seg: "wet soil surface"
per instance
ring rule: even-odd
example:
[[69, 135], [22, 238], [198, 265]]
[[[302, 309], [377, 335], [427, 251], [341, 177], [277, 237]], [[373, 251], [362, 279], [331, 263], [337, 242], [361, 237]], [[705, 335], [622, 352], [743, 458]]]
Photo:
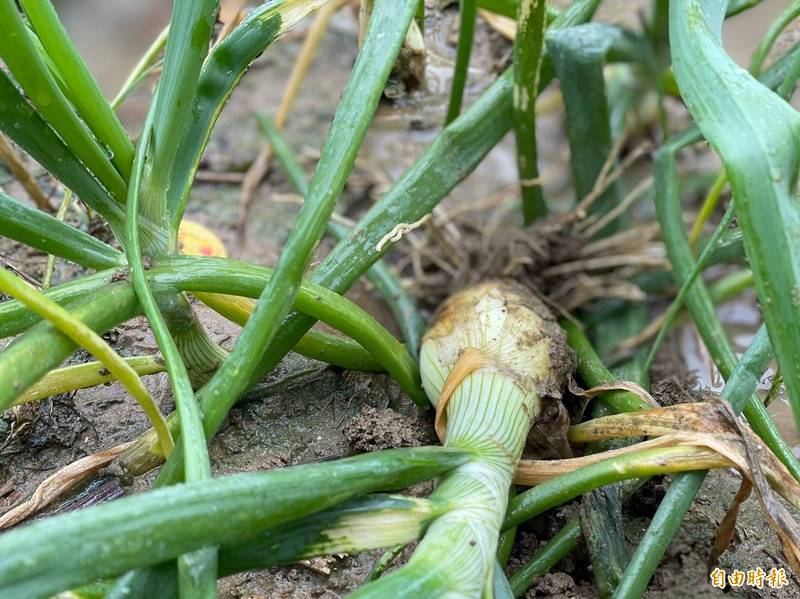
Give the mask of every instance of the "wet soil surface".
[[[215, 474], [264, 470], [392, 447], [417, 446], [436, 442], [430, 415], [422, 415], [387, 376], [340, 371], [290, 353], [269, 376], [270, 391], [235, 406], [210, 448]], [[0, 512], [28, 496], [41, 481], [62, 466], [89, 454], [129, 440], [148, 428], [147, 420], [117, 383], [60, 396], [8, 411], [0, 419]], [[408, 93], [403, 89], [381, 107], [338, 211], [355, 217], [373, 202], [433, 138], [442, 119], [455, 38], [452, 15], [447, 12], [429, 24], [429, 77], [422, 89]], [[255, 195], [243, 244], [236, 235], [239, 185], [198, 183], [192, 194], [187, 217], [210, 227], [225, 241], [231, 256], [273, 265], [298, 210], [285, 178], [274, 167]], [[243, 172], [255, 157], [261, 141], [254, 116], [255, 110], [275, 111], [300, 44], [298, 39], [279, 44], [257, 60], [223, 112], [202, 165], [209, 172]], [[656, 599], [716, 596], [720, 593], [709, 585], [707, 561], [716, 528], [739, 487], [738, 475], [725, 470], [709, 475], [645, 596]], [[286, 136], [310, 170], [355, 56], [356, 26], [351, 14], [336, 16], [289, 121]], [[295, 566], [234, 575], [220, 582], [220, 597], [336, 598], [362, 585], [379, 552], [353, 556], [336, 556]], [[733, 545], [720, 559], [719, 566], [728, 570], [785, 567], [780, 547], [762, 516], [755, 498], [744, 503]], [[511, 140], [504, 140], [442, 206], [445, 211], [469, 202], [504, 194], [512, 199], [516, 173]], [[582, 546], [534, 584], [525, 597], [573, 598], [596, 597], [589, 560]], [[480, 21], [467, 101], [475, 97], [508, 61], [508, 44]], [[512, 573], [565, 523], [574, 509], [568, 505], [521, 526], [508, 570]], [[569, 176], [559, 114], [541, 121], [542, 171], [551, 189], [563, 188]], [[665, 491], [667, 478], [646, 485], [625, 507], [625, 538], [633, 549]], [[127, 484], [102, 475], [76, 498], [57, 503], [42, 516], [101, 499], [106, 500], [148, 488], [153, 473]], [[151, 353], [157, 349], [143, 319], [137, 318], [105, 335], [123, 356]], [[45, 256], [0, 239], [2, 261], [40, 282]], [[396, 330], [389, 311], [364, 282], [348, 294], [392, 330]], [[196, 304], [204, 326], [219, 344], [230, 347], [238, 328]], [[663, 402], [688, 399], [684, 379], [672, 377], [655, 387]], [[168, 383], [163, 374], [147, 377], [147, 384], [165, 411], [173, 410]], [[794, 580], [785, 590], [740, 591], [742, 596], [800, 597]], [[73, 278], [81, 272], [58, 261], [53, 283]], [[126, 115], [141, 114], [147, 99], [143, 90], [131, 98]], [[12, 195], [25, 196], [3, 170], [0, 182]], [[93, 225], [83, 216], [72, 214], [72, 223], [90, 231]], [[80, 351], [68, 361], [76, 364], [90, 358]], [[320, 257], [331, 246], [325, 241], [320, 249]]]

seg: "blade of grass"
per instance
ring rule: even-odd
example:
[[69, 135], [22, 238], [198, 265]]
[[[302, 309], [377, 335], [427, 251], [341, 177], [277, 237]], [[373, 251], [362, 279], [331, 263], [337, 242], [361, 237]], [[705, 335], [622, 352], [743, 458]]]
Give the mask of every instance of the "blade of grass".
[[702, 231], [704, 226], [713, 213], [722, 192], [727, 182], [727, 175], [723, 169], [721, 169], [704, 200], [699, 213], [689, 235], [690, 244], [694, 247], [696, 242]]
[[768, 30], [752, 54], [749, 67], [749, 71], [756, 77], [758, 77], [765, 61], [776, 41], [778, 37], [789, 24], [800, 15], [800, 2], [795, 0], [773, 21]]
[[800, 79], [800, 54], [794, 53], [784, 79], [776, 90], [777, 94], [787, 101], [790, 101], [795, 89], [798, 79]]
[[[668, 546], [678, 529], [684, 516], [705, 479], [706, 472], [692, 472], [675, 476], [647, 530], [634, 552], [615, 596], [619, 599], [639, 597], [643, 594], [651, 577]], [[731, 406], [736, 413], [740, 412], [747, 401], [752, 399], [752, 394], [773, 355], [765, 327], [762, 327], [737, 365], [722, 391], [723, 398], [730, 402]]]
[[[658, 151], [655, 158], [656, 184], [656, 207], [663, 237], [676, 282], [682, 282], [688, 278], [695, 267], [695, 262], [682, 221], [679, 185], [677, 173], [676, 156], [678, 149], [698, 140], [700, 134], [696, 128], [691, 128], [682, 134], [675, 137]], [[726, 380], [730, 377], [737, 362], [735, 355], [717, 315], [714, 306], [702, 279], [697, 278], [686, 293], [686, 302], [698, 331], [722, 377]], [[795, 477], [800, 477], [800, 466], [791, 449], [781, 436], [759, 398], [754, 394], [744, 407], [744, 414], [753, 429], [781, 460]]]
[[[519, 4], [519, 0], [478, 0], [478, 7], [512, 19], [516, 19]], [[560, 9], [550, 5], [546, 5], [546, 19], [548, 24], [557, 19], [562, 13]]]
[[530, 586], [534, 578], [541, 576], [554, 566], [576, 546], [581, 537], [581, 528], [579, 520], [575, 516], [567, 524], [542, 547], [536, 552], [535, 556], [516, 571], [509, 580], [514, 597], [522, 596]]
[[[146, 278], [139, 239], [138, 214], [140, 195], [140, 187], [147, 149], [150, 145], [153, 120], [156, 114], [153, 107], [148, 115], [138, 145], [133, 165], [133, 172], [130, 182], [126, 210], [126, 224], [127, 240], [126, 257], [130, 266], [131, 280], [165, 363], [169, 378], [180, 424], [180, 443], [186, 458], [184, 462], [184, 479], [189, 482], [211, 479], [211, 469], [200, 409], [195, 397], [190, 376], [181, 354]], [[208, 547], [178, 557], [179, 586], [181, 598], [216, 598], [217, 558], [216, 548]]]
[[[593, 490], [582, 497], [578, 510], [585, 545], [590, 558], [595, 586], [600, 597], [607, 598], [611, 596], [619, 584], [629, 560], [629, 549], [624, 537], [622, 507], [623, 483], [617, 483]], [[607, 450], [619, 445], [607, 441], [592, 448], [594, 451]], [[603, 411], [595, 409], [592, 414], [595, 418], [603, 415]]]
[[30, 38], [25, 24], [14, 0], [0, 0], [0, 20], [4, 25], [4, 35], [0, 37], [0, 55], [17, 81], [24, 90], [31, 103], [42, 116], [58, 133], [72, 152], [81, 160], [111, 193], [118, 202], [123, 203], [126, 195], [126, 183], [114, 167], [102, 147], [86, 128], [62, 91]]
[[[13, 405], [19, 405], [36, 401], [59, 394], [96, 386], [115, 381], [115, 376], [100, 362], [94, 361], [72, 366], [63, 367], [49, 372], [14, 401]], [[122, 358], [140, 377], [164, 372], [164, 364], [153, 356], [140, 356], [138, 357]]]
[[735, 216], [734, 206], [732, 202], [719, 224], [707, 242], [697, 261], [689, 274], [684, 280], [677, 294], [664, 316], [663, 322], [645, 360], [645, 367], [648, 371], [652, 364], [656, 354], [683, 305], [687, 295], [694, 282], [700, 274], [708, 265], [710, 259], [723, 235], [729, 228]]
[[254, 59], [260, 55], [269, 45], [307, 14], [322, 4], [326, 0], [283, 0], [265, 4], [250, 13], [245, 20], [212, 50], [200, 71], [195, 97], [185, 123], [186, 130], [181, 137], [181, 142], [170, 175], [171, 185], [167, 200], [173, 227], [175, 231], [183, 215], [192, 183], [215, 122], [236, 85]]
[[123, 262], [122, 254], [105, 243], [80, 230], [70, 226], [50, 215], [20, 202], [0, 191], [0, 234], [29, 246], [60, 257], [89, 268], [102, 269], [118, 266]]
[[538, 95], [540, 70], [543, 56], [545, 25], [545, 0], [520, 0], [517, 9], [517, 34], [514, 41], [513, 52], [513, 69], [514, 85], [513, 100], [514, 124], [517, 148], [517, 156], [524, 223], [528, 225], [535, 220], [546, 215], [547, 211], [538, 177], [535, 100]]
[[734, 16], [751, 8], [760, 4], [763, 0], [729, 0], [726, 13], [726, 17]]
[[406, 546], [407, 545], [400, 544], [389, 548], [382, 554], [377, 559], [374, 563], [372, 568], [365, 581], [365, 583], [371, 582], [381, 577], [392, 564], [402, 553]]
[[111, 161], [125, 181], [129, 180], [134, 151], [133, 144], [110, 104], [103, 95], [97, 83], [64, 29], [50, 0], [21, 0], [21, 4], [30, 22], [48, 54], [70, 91], [69, 98], [83, 120], [90, 128], [101, 145], [106, 148]]
[[[141, 407], [157, 431], [162, 451], [168, 456], [173, 447], [172, 439], [163, 416], [149, 392], [133, 368], [122, 359], [97, 333], [78, 318], [30, 286], [21, 279], [5, 269], [0, 269], [0, 291], [19, 300], [46, 320], [77, 345], [86, 349], [101, 361], [105, 366], [123, 385]], [[14, 387], [13, 381], [10, 386]]]
[[329, 508], [363, 493], [400, 488], [437, 476], [465, 462], [467, 455], [438, 447], [383, 451], [321, 464], [310, 464], [266, 472], [228, 476], [151, 491], [98, 506], [49, 518], [8, 532], [0, 536], [0, 598], [43, 596], [98, 579], [116, 575], [134, 567], [157, 564], [211, 543], [225, 544]]
[[460, 115], [468, 72], [477, 15], [477, 0], [459, 0], [459, 33], [456, 54], [456, 59], [451, 86], [450, 96], [445, 121], [445, 125], [449, 124]]
[[[409, 351], [414, 358], [418, 360], [420, 340], [426, 326], [413, 298], [408, 295], [388, 265], [382, 260], [378, 260], [366, 271], [366, 277], [373, 284], [389, 306], [402, 333]], [[283, 136], [269, 117], [263, 114], [258, 115], [262, 131], [268, 140], [272, 150], [290, 181], [298, 193], [305, 197], [308, 192], [308, 187], [303, 169]], [[342, 241], [349, 232], [348, 228], [330, 220], [327, 226], [328, 233], [338, 241]]]

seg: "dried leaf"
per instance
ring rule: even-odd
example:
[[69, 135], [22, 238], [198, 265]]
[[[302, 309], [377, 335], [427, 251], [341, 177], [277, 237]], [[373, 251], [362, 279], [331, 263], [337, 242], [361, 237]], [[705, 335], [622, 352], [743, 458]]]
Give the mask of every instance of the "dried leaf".
[[725, 552], [732, 542], [735, 532], [735, 527], [739, 512], [740, 505], [750, 496], [752, 489], [752, 484], [747, 478], [743, 479], [740, 487], [731, 505], [719, 525], [716, 533], [713, 547], [707, 563], [710, 570], [715, 565], [719, 557]]
[[112, 462], [114, 458], [128, 448], [133, 443], [125, 443], [115, 447], [87, 456], [68, 465], [46, 479], [40, 484], [29, 499], [9, 510], [0, 517], [0, 529], [11, 527], [46, 507], [59, 496], [94, 474]]

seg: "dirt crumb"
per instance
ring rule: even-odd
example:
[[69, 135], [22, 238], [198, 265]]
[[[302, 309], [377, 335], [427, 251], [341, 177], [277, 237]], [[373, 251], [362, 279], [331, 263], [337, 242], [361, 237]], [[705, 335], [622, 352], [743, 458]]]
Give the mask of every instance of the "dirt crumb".
[[673, 376], [656, 382], [652, 386], [651, 391], [653, 398], [657, 401], [659, 405], [666, 407], [678, 404], [691, 403], [707, 400], [706, 394], [702, 390], [693, 389], [691, 381], [687, 380], [681, 380], [678, 376]]
[[563, 572], [554, 572], [545, 574], [536, 580], [526, 594], [526, 598], [541, 597], [574, 597], [574, 591], [576, 588], [576, 582], [571, 576]]
[[354, 452], [359, 453], [399, 447], [413, 447], [425, 444], [429, 440], [425, 428], [418, 418], [400, 413], [390, 409], [379, 409], [365, 406], [358, 415], [346, 424], [343, 429], [343, 434], [350, 449]]

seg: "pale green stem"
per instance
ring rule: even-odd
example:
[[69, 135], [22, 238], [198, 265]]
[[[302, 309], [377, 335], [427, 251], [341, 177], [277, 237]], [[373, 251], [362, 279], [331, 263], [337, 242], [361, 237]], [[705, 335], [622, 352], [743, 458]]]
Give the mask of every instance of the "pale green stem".
[[[44, 275], [42, 281], [42, 289], [46, 289], [50, 287], [53, 272], [54, 272], [56, 256], [53, 254], [48, 254]], [[65, 218], [67, 210], [73, 197], [73, 191], [66, 189], [56, 215], [56, 219], [63, 222]]]
[[[112, 382], [116, 380], [113, 374], [99, 361], [94, 361], [52, 370], [15, 400], [13, 405], [19, 405], [43, 399], [51, 396]], [[164, 364], [154, 356], [139, 356], [124, 359], [139, 376], [155, 374], [164, 372]]]
[[144, 78], [151, 71], [152, 67], [156, 64], [158, 56], [162, 51], [166, 43], [169, 31], [168, 25], [159, 35], [145, 52], [120, 88], [116, 96], [111, 103], [112, 109], [117, 110], [131, 92]]
[[355, 593], [352, 597], [383, 597], [402, 589], [403, 597], [447, 596], [452, 597], [479, 597], [492, 590], [492, 577], [499, 536], [506, 510], [509, 490], [533, 417], [539, 411], [540, 403], [536, 393], [522, 389], [513, 377], [492, 369], [481, 369], [467, 376], [454, 392], [448, 406], [448, 429], [445, 446], [467, 450], [475, 456], [472, 460], [447, 474], [430, 499], [450, 508], [432, 523], [406, 566], [368, 585]]

